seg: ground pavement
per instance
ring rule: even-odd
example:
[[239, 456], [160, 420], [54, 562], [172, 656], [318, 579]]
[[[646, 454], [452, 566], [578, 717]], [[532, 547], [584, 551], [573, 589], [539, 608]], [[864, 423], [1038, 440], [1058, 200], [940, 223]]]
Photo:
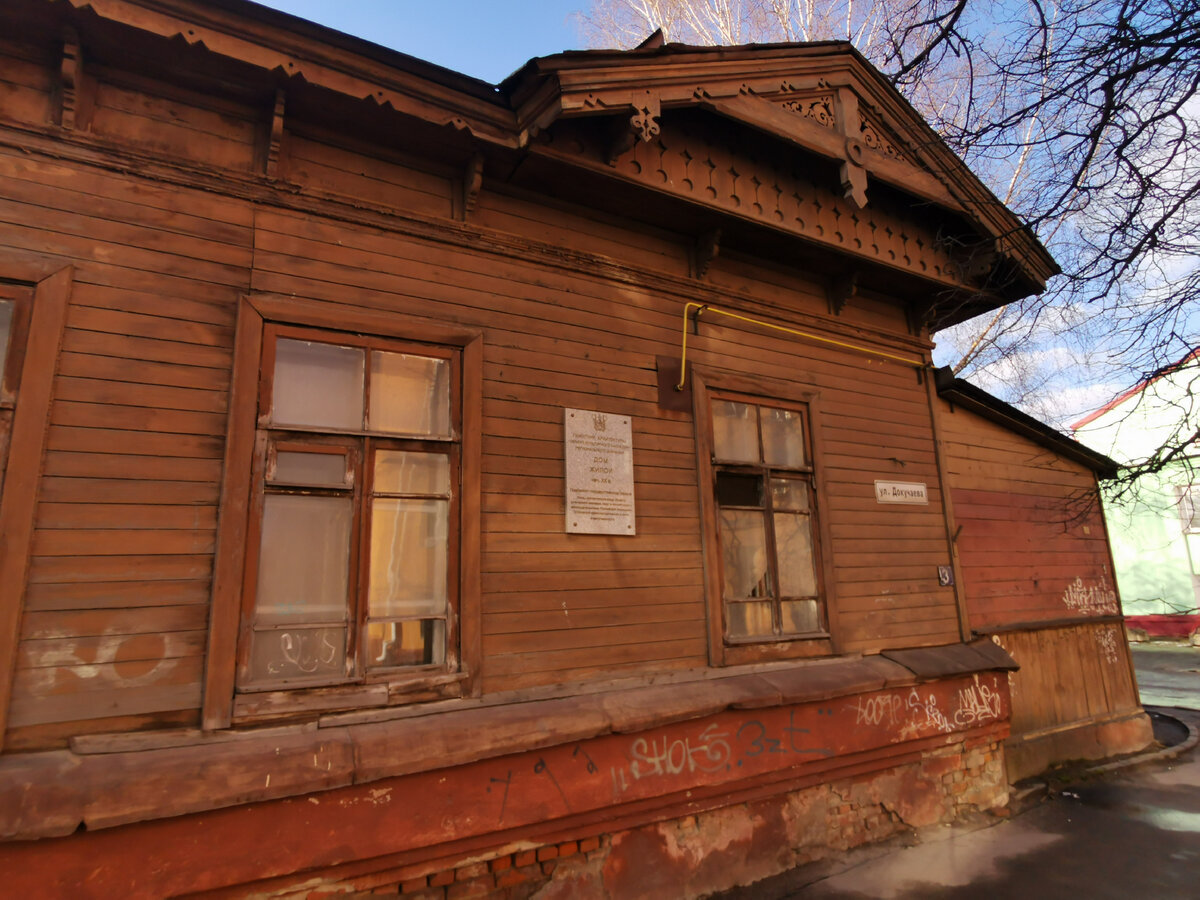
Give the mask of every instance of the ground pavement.
[[1155, 722], [1156, 738], [1174, 747], [1113, 766], [1096, 768], [1068, 781], [1048, 782], [1017, 804], [1018, 814], [1004, 821], [986, 817], [855, 850], [837, 859], [809, 865], [723, 896], [724, 900], [860, 900], [866, 898], [913, 900], [964, 900], [968, 898], [1017, 898], [1029, 900], [1153, 898], [1157, 900], [1200, 899], [1200, 750], [1195, 747], [1200, 730], [1200, 647], [1153, 644], [1133, 646], [1143, 701]]

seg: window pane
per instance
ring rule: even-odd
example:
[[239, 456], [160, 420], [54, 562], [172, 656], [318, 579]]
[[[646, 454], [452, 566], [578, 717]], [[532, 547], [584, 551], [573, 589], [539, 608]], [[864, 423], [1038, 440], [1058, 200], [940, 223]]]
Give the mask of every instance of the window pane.
[[437, 494], [449, 495], [450, 491], [450, 470], [449, 459], [446, 455], [401, 451], [380, 450], [375, 454], [374, 493]]
[[762, 423], [763, 455], [766, 463], [771, 466], [800, 467], [805, 465], [803, 418], [799, 412], [774, 408], [762, 408], [760, 412]]
[[777, 510], [787, 510], [805, 512], [809, 511], [808, 485], [804, 482], [796, 479], [785, 479], [773, 478], [770, 484], [773, 508]]
[[767, 558], [764, 516], [759, 512], [722, 509], [719, 516], [723, 564], [724, 592], [723, 596], [728, 599], [753, 598], [772, 596]]
[[264, 499], [264, 505], [256, 603], [257, 621], [296, 621], [308, 623], [341, 622], [346, 619], [352, 506], [351, 498], [268, 494]]
[[371, 394], [369, 406], [369, 429], [375, 431], [425, 436], [450, 437], [450, 393], [449, 386], [450, 366], [448, 360], [396, 353], [373, 351], [371, 355]]
[[294, 451], [279, 451], [276, 455], [276, 468], [272, 482], [285, 484], [338, 487], [348, 486], [346, 456], [342, 453], [325, 453]]
[[367, 667], [373, 668], [443, 664], [444, 660], [445, 634], [445, 623], [440, 618], [398, 622], [372, 622], [367, 625], [366, 654]]
[[361, 431], [363, 425], [364, 353], [361, 349], [328, 344], [286, 339], [276, 341], [276, 359], [272, 395], [271, 420], [273, 424]]
[[763, 507], [762, 489], [762, 476], [723, 472], [718, 472], [716, 476], [716, 495], [717, 503], [722, 506], [742, 506]]
[[728, 633], [730, 637], [748, 637], [769, 635], [773, 634], [771, 602], [749, 602], [747, 603], [726, 603]]
[[788, 513], [777, 513], [774, 517], [776, 543], [780, 584], [780, 596], [785, 597], [796, 597], [815, 596], [817, 592], [811, 533], [811, 524], [808, 516]]
[[449, 502], [441, 500], [411, 500], [376, 498], [372, 507], [369, 595], [369, 613], [372, 617], [440, 615], [446, 610], [447, 592], [447, 562]]
[[818, 607], [817, 600], [798, 600], [796, 601], [784, 601], [781, 606], [783, 631], [790, 633], [806, 633], [820, 630]]
[[712, 405], [714, 452], [715, 459], [726, 461], [756, 463], [760, 461], [757, 428], [757, 408], [747, 404], [729, 401], [714, 401]]
[[11, 300], [0, 300], [0, 379], [4, 373], [11, 336], [12, 322], [15, 306], [15, 302]]
[[330, 627], [255, 631], [252, 636], [249, 666], [249, 681], [254, 682], [270, 682], [285, 679], [330, 679], [343, 677], [345, 673], [345, 627]]

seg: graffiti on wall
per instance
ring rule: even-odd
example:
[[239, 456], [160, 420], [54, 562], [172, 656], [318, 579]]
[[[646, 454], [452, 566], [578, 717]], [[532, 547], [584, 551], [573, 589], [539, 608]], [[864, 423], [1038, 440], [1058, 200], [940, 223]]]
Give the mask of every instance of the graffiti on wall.
[[1100, 615], [1105, 614], [1115, 614], [1119, 612], [1115, 590], [1108, 586], [1106, 578], [1102, 576], [1099, 581], [1085, 583], [1081, 577], [1077, 577], [1066, 589], [1063, 595], [1063, 601], [1067, 608], [1080, 613]]

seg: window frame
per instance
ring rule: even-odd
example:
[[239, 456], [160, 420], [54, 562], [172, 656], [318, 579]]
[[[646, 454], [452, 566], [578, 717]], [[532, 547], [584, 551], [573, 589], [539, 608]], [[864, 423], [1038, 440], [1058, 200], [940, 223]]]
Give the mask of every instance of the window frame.
[[[820, 425], [820, 393], [795, 384], [759, 377], [697, 369], [691, 373], [705, 564], [705, 587], [711, 664], [725, 666], [834, 655], [838, 650], [838, 621], [832, 562], [832, 546], [825, 501], [828, 494], [822, 462], [824, 456]], [[818, 598], [826, 630], [798, 635], [773, 635], [768, 638], [727, 636], [722, 552], [719, 521], [720, 509], [716, 499], [716, 478], [718, 471], [769, 471], [768, 466], [743, 466], [715, 461], [712, 416], [713, 400], [732, 400], [758, 406], [796, 409], [804, 415], [811, 492], [810, 509]]]
[[[437, 699], [477, 695], [479, 687], [480, 630], [479, 607], [481, 397], [482, 393], [482, 331], [409, 316], [288, 296], [258, 294], [244, 297], [239, 310], [214, 575], [202, 721], [205, 730], [336, 710], [367, 710]], [[262, 420], [271, 407], [262, 404], [264, 373], [273, 362], [263, 350], [274, 345], [264, 335], [289, 336], [299, 335], [331, 343], [363, 341], [377, 344], [408, 344], [411, 352], [457, 358], [457, 398], [452, 417], [457, 429], [452, 440], [438, 439], [458, 447], [457, 521], [449, 524], [457, 542], [457, 558], [449, 561], [447, 578], [458, 582], [457, 645], [447, 635], [446, 664], [410, 671], [406, 666], [332, 685], [244, 689], [238, 683], [247, 605], [253, 602], [252, 568], [256, 574], [258, 529], [270, 432], [294, 434], [305, 442], [315, 435], [311, 430], [275, 427]], [[417, 440], [407, 435], [370, 435], [386, 446], [412, 446]], [[356, 477], [355, 492], [370, 487]], [[359, 566], [368, 564], [368, 554], [360, 554]], [[358, 433], [343, 433], [352, 441]]]

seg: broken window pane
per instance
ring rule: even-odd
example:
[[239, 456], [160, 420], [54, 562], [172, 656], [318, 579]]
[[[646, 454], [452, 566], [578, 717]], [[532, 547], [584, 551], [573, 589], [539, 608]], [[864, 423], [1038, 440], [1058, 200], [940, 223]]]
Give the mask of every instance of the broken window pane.
[[764, 518], [761, 513], [752, 511], [721, 509], [720, 514], [720, 527], [724, 580], [724, 598], [732, 599], [768, 597], [772, 595], [767, 555]]
[[807, 515], [788, 513], [776, 513], [774, 517], [776, 547], [780, 586], [780, 595], [784, 597], [808, 597], [816, 595], [816, 581], [810, 521]]

